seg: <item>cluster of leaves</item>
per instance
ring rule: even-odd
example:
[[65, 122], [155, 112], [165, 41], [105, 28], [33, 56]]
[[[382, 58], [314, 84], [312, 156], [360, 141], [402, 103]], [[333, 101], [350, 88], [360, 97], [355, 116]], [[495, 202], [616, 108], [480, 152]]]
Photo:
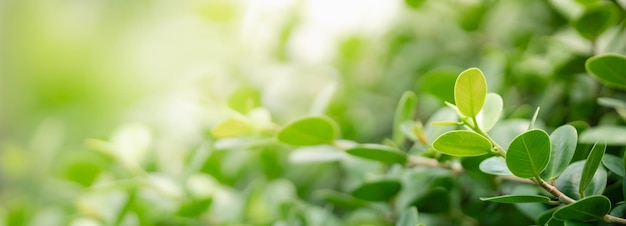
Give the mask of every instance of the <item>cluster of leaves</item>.
[[[358, 36], [347, 39], [340, 45], [336, 66], [346, 84], [339, 84], [338, 95], [333, 95], [333, 85], [323, 90], [314, 101], [309, 115], [287, 123], [262, 105], [263, 89], [242, 88], [232, 94], [226, 107], [228, 117], [207, 131], [205, 142], [193, 145], [162, 142], [161, 137], [147, 126], [134, 124], [121, 126], [109, 139], [89, 139], [87, 147], [99, 151], [69, 151], [44, 161], [38, 161], [52, 152], [56, 137], [37, 137], [48, 147], [2, 144], [0, 224], [15, 225], [353, 225], [573, 225], [621, 223], [626, 216], [624, 166], [626, 103], [624, 99], [626, 60], [621, 54], [599, 54], [607, 51], [624, 53], [624, 6], [618, 1], [465, 1], [459, 2], [406, 0], [413, 12], [384, 40]], [[285, 29], [278, 52], [284, 62], [290, 61], [286, 45], [296, 25], [290, 24]], [[413, 23], [422, 23], [435, 17], [437, 29], [422, 28]], [[42, 130], [56, 133], [55, 124], [47, 124]], [[474, 68], [462, 72], [459, 67], [480, 66], [486, 73]], [[395, 110], [386, 103], [395, 104], [396, 95], [401, 98]]]

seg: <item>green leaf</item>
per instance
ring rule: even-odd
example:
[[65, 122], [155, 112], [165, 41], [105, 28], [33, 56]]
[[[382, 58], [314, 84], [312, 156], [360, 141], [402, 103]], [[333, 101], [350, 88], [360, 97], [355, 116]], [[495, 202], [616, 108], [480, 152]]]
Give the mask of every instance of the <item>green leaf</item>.
[[607, 85], [624, 90], [626, 90], [626, 57], [621, 55], [613, 54], [603, 54], [601, 55], [593, 56], [586, 61], [586, 68], [589, 73], [596, 78]]
[[461, 72], [455, 83], [454, 92], [455, 103], [461, 113], [469, 117], [475, 117], [480, 112], [484, 105], [487, 91], [487, 85], [485, 77], [481, 71], [477, 68], [471, 68]]
[[431, 94], [436, 97], [440, 100], [446, 102], [454, 102], [454, 88], [456, 80], [458, 76], [462, 69], [454, 67], [441, 67], [432, 70], [423, 75], [421, 81], [418, 83], [420, 92], [425, 93]]
[[396, 164], [394, 163], [402, 164], [406, 164], [407, 158], [405, 154], [397, 149], [385, 145], [375, 144], [362, 144], [346, 150], [347, 153], [355, 156], [363, 158], [377, 161], [382, 162], [388, 164]]
[[176, 214], [180, 216], [187, 217], [196, 217], [200, 215], [204, 212], [207, 211], [212, 202], [212, 198], [203, 198], [205, 199], [193, 200], [191, 201], [183, 204], [178, 210]]
[[625, 169], [624, 163], [622, 159], [622, 158], [609, 154], [605, 154], [602, 158], [602, 163], [612, 172], [622, 177], [622, 179], [625, 175], [624, 169]]
[[583, 37], [590, 40], [594, 40], [607, 29], [610, 24], [613, 14], [612, 6], [608, 4], [604, 4], [594, 7], [588, 8], [586, 12], [580, 17], [574, 21], [573, 26]]
[[564, 221], [571, 220], [576, 221], [580, 221], [584, 222], [591, 221], [602, 220], [607, 213], [609, 213], [611, 206], [610, 200], [604, 196], [597, 195], [587, 197], [576, 202], [565, 206], [561, 208], [554, 212], [553, 217], [559, 220]]
[[550, 160], [545, 170], [541, 173], [541, 177], [547, 180], [551, 180], [557, 177], [566, 169], [575, 153], [577, 142], [578, 135], [576, 130], [573, 126], [569, 125], [564, 125], [559, 127], [550, 135], [551, 145]]
[[363, 208], [363, 207], [367, 206], [367, 202], [353, 197], [342, 192], [331, 190], [319, 190], [314, 194], [327, 202], [340, 207], [351, 209]]
[[590, 128], [586, 130], [581, 133], [579, 142], [582, 143], [592, 144], [598, 141], [605, 141], [609, 145], [622, 146], [626, 145], [626, 127], [612, 126], [597, 126], [599, 127]]
[[[626, 179], [624, 179], [623, 181], [622, 179], [623, 195], [625, 198], [626, 196]], [[626, 165], [626, 153], [623, 158], [624, 165]], [[625, 173], [626, 175], [626, 168], [624, 168]]]
[[579, 194], [584, 198], [584, 192], [591, 181], [600, 164], [606, 149], [606, 144], [602, 143], [600, 144], [596, 143], [593, 147], [588, 156], [583, 169], [581, 176], [579, 187]]
[[493, 156], [482, 161], [479, 166], [480, 170], [485, 173], [495, 175], [513, 175], [511, 171], [508, 168], [506, 164], [506, 160], [504, 158], [497, 156]]
[[535, 127], [535, 123], [539, 113], [540, 109], [540, 107], [537, 107], [536, 110], [533, 115], [529, 125], [528, 130], [530, 130], [534, 128]]
[[490, 152], [492, 147], [491, 143], [487, 139], [480, 135], [474, 132], [461, 130], [456, 131], [452, 131], [444, 133], [433, 142], [433, 148], [438, 151], [447, 154], [455, 156], [476, 156], [486, 154]]
[[418, 225], [418, 212], [416, 207], [412, 206], [404, 210], [400, 216], [396, 224], [396, 226], [414, 226]]
[[553, 225], [548, 223], [552, 220], [553, 220], [553, 213], [559, 208], [552, 208], [542, 213], [537, 219], [537, 225], [541, 225], [545, 226], [546, 225], [550, 226]]
[[506, 162], [509, 169], [516, 176], [523, 178], [529, 178], [537, 176], [545, 169], [549, 162], [551, 146], [549, 137], [547, 133], [541, 130], [530, 130], [520, 135], [513, 140], [509, 146], [506, 156]]
[[[582, 160], [570, 164], [556, 180], [556, 186], [561, 192], [574, 199], [580, 199], [579, 189], [580, 181], [582, 173], [586, 160]], [[607, 183], [607, 176], [606, 171], [603, 167], [599, 167], [595, 173], [591, 182], [587, 187], [584, 194], [587, 196], [599, 194], [603, 193]]]
[[363, 184], [350, 193], [355, 197], [363, 200], [372, 201], [386, 201], [390, 199], [396, 195], [400, 191], [401, 187], [401, 183], [397, 180], [390, 180], [383, 180], [372, 182], [367, 182]]
[[500, 118], [503, 108], [503, 101], [499, 94], [492, 93], [488, 93], [486, 96], [485, 103], [481, 111], [477, 116], [478, 125], [483, 131], [487, 132], [493, 128], [496, 124]]
[[279, 141], [287, 144], [299, 146], [329, 144], [333, 142], [337, 134], [337, 127], [335, 122], [329, 118], [324, 116], [311, 116], [302, 118], [288, 124], [278, 133], [277, 138]]
[[417, 98], [415, 93], [411, 91], [406, 91], [402, 96], [396, 108], [394, 120], [393, 140], [397, 144], [401, 144], [405, 138], [401, 130], [401, 125], [405, 122], [409, 121], [413, 121], [414, 113], [415, 115], [416, 104]]
[[505, 196], [490, 197], [484, 198], [480, 198], [481, 201], [489, 201], [499, 203], [540, 203], [553, 204], [557, 204], [559, 203], [552, 200], [548, 197], [539, 195], [503, 195]]
[[246, 122], [242, 120], [234, 118], [230, 118], [219, 123], [214, 127], [210, 131], [212, 137], [219, 138], [236, 137], [246, 133], [252, 130], [251, 126]]
[[598, 104], [603, 106], [615, 108], [616, 112], [624, 119], [626, 120], [626, 102], [616, 99], [601, 97], [602, 98], [598, 98]]
[[248, 113], [251, 110], [260, 106], [261, 106], [261, 92], [257, 89], [252, 87], [248, 87], [244, 86], [237, 90], [229, 97], [228, 102], [228, 106], [234, 110], [244, 114]]

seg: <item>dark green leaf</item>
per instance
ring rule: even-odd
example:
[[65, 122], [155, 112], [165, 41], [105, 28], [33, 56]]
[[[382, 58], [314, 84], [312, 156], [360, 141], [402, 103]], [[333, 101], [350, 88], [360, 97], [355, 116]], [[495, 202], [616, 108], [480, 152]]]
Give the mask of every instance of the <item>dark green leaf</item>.
[[506, 195], [502, 196], [484, 198], [480, 198], [480, 200], [484, 201], [488, 201], [500, 203], [538, 203], [555, 204], [555, 201], [552, 201], [549, 197], [538, 195]]
[[626, 90], [626, 57], [621, 55], [613, 54], [602, 54], [589, 58], [586, 63], [586, 68], [589, 73], [602, 82], [610, 86]]
[[480, 135], [474, 132], [461, 130], [457, 130], [444, 133], [433, 142], [433, 148], [438, 151], [447, 154], [455, 156], [476, 156], [486, 154], [491, 151], [491, 143], [487, 139]]
[[401, 183], [396, 180], [381, 180], [379, 181], [371, 182], [367, 182], [363, 184], [350, 193], [355, 197], [363, 200], [372, 201], [386, 201], [390, 199], [394, 196], [400, 191], [401, 187]]
[[396, 224], [396, 226], [414, 226], [418, 225], [418, 212], [416, 207], [410, 207], [406, 209], [405, 209], [400, 216]]
[[465, 115], [465, 116], [474, 117], [479, 113], [483, 106], [485, 101], [487, 90], [487, 85], [485, 77], [481, 71], [477, 68], [471, 68], [461, 72], [455, 83], [454, 93], [455, 103], [461, 113]]
[[[562, 192], [568, 196], [574, 199], [580, 199], [579, 188], [581, 175], [585, 164], [585, 160], [581, 160], [573, 163], [569, 165], [561, 175], [557, 178], [556, 183], [556, 187]], [[603, 193], [606, 186], [607, 180], [606, 170], [602, 167], [598, 167], [591, 182], [588, 186], [585, 191], [585, 196], [595, 195]]]
[[377, 144], [363, 144], [346, 150], [347, 153], [352, 155], [389, 164], [394, 164], [396, 163], [401, 164], [405, 164], [407, 160], [406, 155], [402, 152], [394, 148], [388, 146]]
[[551, 180], [559, 176], [567, 167], [575, 153], [577, 142], [578, 135], [576, 130], [573, 126], [569, 125], [563, 125], [555, 130], [550, 136], [551, 144], [550, 160], [545, 170], [541, 173], [541, 177], [547, 180]]
[[494, 156], [484, 160], [480, 163], [479, 167], [482, 172], [494, 175], [513, 175], [511, 171], [508, 168], [506, 164], [506, 160], [503, 158], [498, 156]]
[[353, 197], [344, 193], [332, 190], [318, 190], [315, 194], [327, 202], [339, 207], [351, 209], [362, 208], [367, 206], [367, 202]]
[[597, 5], [599, 6], [589, 8], [581, 17], [574, 21], [573, 25], [576, 30], [584, 37], [590, 40], [594, 40], [602, 33], [607, 29], [610, 24], [613, 14], [612, 5], [607, 4], [605, 5]]
[[541, 214], [537, 219], [537, 224], [540, 225], [550, 225], [548, 222], [553, 219], [552, 214], [559, 208], [557, 207], [558, 208], [553, 208], [546, 211]]
[[506, 162], [509, 169], [516, 176], [524, 178], [530, 178], [539, 175], [545, 168], [549, 162], [551, 146], [549, 137], [547, 133], [541, 130], [530, 130], [520, 135], [513, 140], [509, 146], [506, 156]]
[[309, 117], [305, 117], [297, 120], [287, 125], [278, 133], [277, 138], [281, 142], [292, 145], [310, 145], [329, 144], [333, 142], [337, 134], [337, 127], [335, 122], [327, 117], [321, 116], [313, 116]]
[[589, 221], [602, 220], [607, 213], [609, 213], [611, 206], [610, 200], [604, 196], [598, 195], [594, 195], [581, 199], [574, 203], [565, 206], [561, 208], [554, 212], [553, 217], [559, 220], [565, 221], [568, 220], [580, 221], [585, 222]]
[[581, 197], [584, 197], [584, 192], [591, 181], [600, 164], [606, 149], [606, 143], [599, 143], [601, 144], [596, 143], [593, 147], [588, 156], [583, 169], [581, 176], [579, 187], [579, 194], [581, 194]]
[[397, 144], [401, 144], [404, 139], [403, 134], [401, 130], [401, 125], [406, 122], [410, 122], [414, 120], [413, 119], [415, 112], [417, 98], [415, 93], [411, 91], [406, 91], [402, 96], [396, 108], [394, 120], [393, 141]]
[[624, 163], [622, 159], [622, 158], [609, 154], [605, 154], [602, 159], [602, 163], [612, 172], [622, 177], [626, 176], [625, 175], [624, 168]]
[[196, 217], [200, 215], [208, 209], [212, 202], [212, 198], [204, 198], [206, 199], [193, 200], [184, 204], [178, 209], [177, 214], [177, 215], [187, 217]]

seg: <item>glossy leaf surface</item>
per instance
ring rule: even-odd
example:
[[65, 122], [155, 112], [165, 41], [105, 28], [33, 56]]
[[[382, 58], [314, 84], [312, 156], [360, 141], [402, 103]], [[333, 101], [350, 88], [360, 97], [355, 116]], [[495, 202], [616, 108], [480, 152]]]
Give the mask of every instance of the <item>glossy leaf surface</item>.
[[530, 178], [540, 174], [548, 164], [550, 156], [551, 145], [549, 137], [546, 132], [539, 130], [531, 130], [520, 135], [513, 140], [509, 146], [506, 157], [506, 162], [508, 167], [514, 175], [524, 178]]
[[297, 120], [287, 125], [278, 133], [277, 138], [280, 141], [287, 144], [299, 146], [311, 145], [328, 144], [332, 143], [337, 135], [337, 127], [335, 122], [328, 118], [323, 116], [312, 116], [310, 117], [305, 117]]
[[455, 156], [476, 156], [486, 154], [491, 151], [491, 143], [485, 138], [478, 134], [474, 132], [468, 131], [449, 131], [451, 132], [444, 133], [433, 142], [433, 148], [438, 151], [447, 154]]
[[567, 167], [575, 153], [578, 137], [576, 129], [570, 125], [563, 125], [551, 133], [550, 138], [551, 143], [550, 160], [545, 170], [541, 173], [541, 177], [547, 180], [551, 180], [559, 176]]
[[584, 192], [589, 184], [592, 180], [600, 164], [606, 149], [606, 143], [596, 143], [593, 147], [588, 156], [583, 169], [581, 176], [579, 187], [579, 193], [584, 197]]
[[454, 92], [455, 103], [461, 113], [462, 113], [466, 116], [473, 117], [477, 115], [483, 107], [487, 92], [487, 85], [486, 80], [482, 72], [477, 68], [471, 68], [462, 72], [456, 80]]
[[559, 220], [566, 221], [566, 220], [583, 221], [583, 222], [599, 220], [603, 219], [605, 214], [609, 213], [611, 208], [611, 204], [609, 199], [603, 196], [599, 195], [596, 195], [587, 197], [576, 202], [565, 206], [561, 208], [554, 212], [553, 217]]
[[613, 54], [602, 54], [589, 58], [586, 63], [586, 68], [589, 73], [602, 82], [610, 86], [626, 90], [626, 57], [621, 55]]

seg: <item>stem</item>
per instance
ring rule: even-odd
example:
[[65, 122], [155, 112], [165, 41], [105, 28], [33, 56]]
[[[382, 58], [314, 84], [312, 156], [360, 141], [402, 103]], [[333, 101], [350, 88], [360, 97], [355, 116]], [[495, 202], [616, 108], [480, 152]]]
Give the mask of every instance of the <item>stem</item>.
[[477, 119], [475, 117], [471, 117], [472, 121], [472, 123], [471, 123], [466, 119], [462, 120], [465, 125], [466, 125], [475, 132], [481, 135], [487, 139], [492, 145], [495, 154], [505, 158], [506, 154], [506, 152], [504, 148], [503, 148], [498, 144], [485, 132], [481, 129], [478, 125]]

